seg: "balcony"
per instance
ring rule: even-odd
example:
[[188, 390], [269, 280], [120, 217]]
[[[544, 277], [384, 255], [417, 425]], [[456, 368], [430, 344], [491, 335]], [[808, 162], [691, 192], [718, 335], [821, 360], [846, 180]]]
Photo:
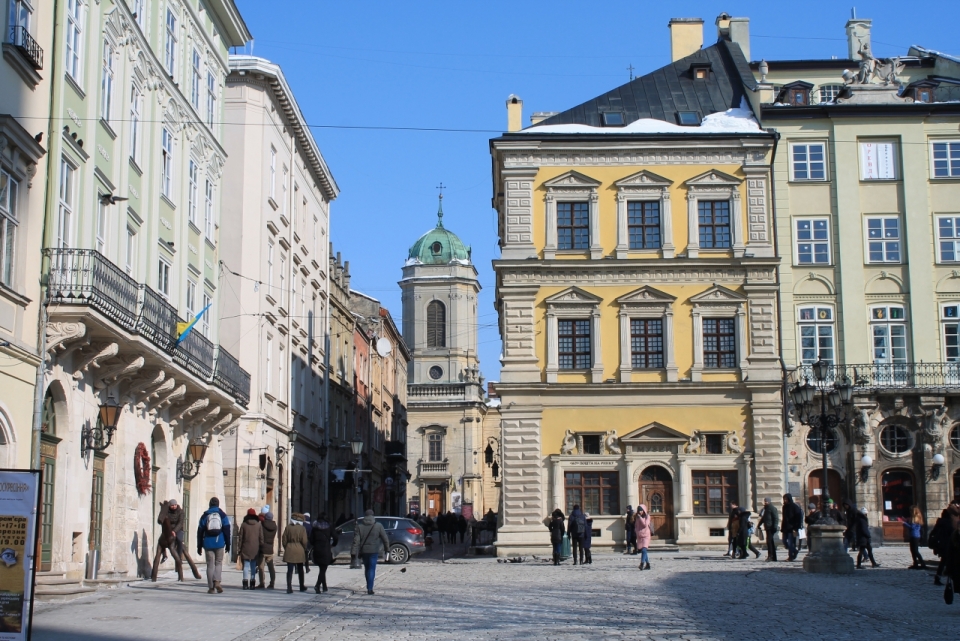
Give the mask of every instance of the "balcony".
[[449, 478], [449, 465], [448, 461], [436, 462], [424, 462], [422, 461], [418, 463], [418, 477], [423, 478]]
[[[833, 381], [846, 376], [853, 386], [854, 392], [879, 392], [887, 390], [903, 392], [905, 390], [939, 392], [947, 390], [960, 390], [960, 362], [940, 362], [924, 363], [883, 363], [848, 365], [833, 365], [829, 367], [827, 381]], [[815, 380], [811, 365], [801, 365], [791, 376], [792, 383], [804, 379]]]
[[421, 403], [460, 403], [466, 401], [483, 402], [483, 388], [477, 384], [469, 383], [441, 383], [431, 384], [416, 384], [408, 386], [408, 402]]
[[94, 309], [128, 332], [140, 335], [172, 358], [175, 363], [201, 380], [214, 385], [235, 398], [241, 405], [246, 406], [249, 400], [250, 376], [239, 365], [238, 360], [220, 346], [216, 346], [198, 331], [193, 331], [177, 346], [176, 341], [177, 311], [167, 300], [149, 287], [136, 281], [100, 253], [93, 250], [48, 248], [44, 250], [45, 259], [49, 261], [47, 294], [49, 303], [60, 306], [84, 306]]
[[8, 42], [18, 49], [27, 59], [31, 63], [35, 70], [40, 71], [43, 67], [43, 50], [30, 34], [26, 27], [20, 26], [12, 26], [10, 30]]

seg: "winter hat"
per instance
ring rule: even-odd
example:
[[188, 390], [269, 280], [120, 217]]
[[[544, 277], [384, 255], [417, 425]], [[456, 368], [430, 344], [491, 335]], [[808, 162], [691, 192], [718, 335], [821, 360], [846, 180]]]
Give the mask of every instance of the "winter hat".
[[274, 520], [274, 516], [272, 512], [267, 512], [265, 516], [266, 520], [272, 521]]
[[264, 505], [261, 510], [261, 514], [266, 514], [270, 512], [270, 506], [268, 505]]
[[250, 516], [256, 516], [256, 510], [253, 508], [249, 508], [247, 511], [247, 515]]
[[216, 497], [212, 497], [209, 502], [209, 507], [219, 507], [219, 499]]
[[374, 511], [371, 509], [369, 509], [364, 512], [365, 516], [374, 516]]
[[867, 515], [867, 508], [863, 507], [861, 508], [860, 509], [860, 513], [864, 515]]
[[811, 509], [816, 509], [816, 504], [812, 502], [808, 504], [808, 508]]
[[311, 515], [310, 514], [309, 512], [304, 512], [304, 514], [303, 515], [305, 520], [309, 520]]
[[168, 501], [168, 507], [174, 507], [178, 506], [178, 501], [177, 503], [176, 499], [172, 499]]

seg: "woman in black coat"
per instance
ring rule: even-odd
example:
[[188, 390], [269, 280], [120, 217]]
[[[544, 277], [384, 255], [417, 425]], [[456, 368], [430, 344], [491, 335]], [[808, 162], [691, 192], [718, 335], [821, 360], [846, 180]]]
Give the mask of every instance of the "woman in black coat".
[[866, 508], [861, 508], [857, 515], [855, 526], [856, 541], [859, 548], [856, 565], [857, 569], [862, 569], [862, 561], [868, 557], [873, 567], [881, 567], [875, 560], [872, 553], [872, 542]]
[[753, 545], [750, 533], [752, 526], [750, 519], [752, 513], [739, 507], [739, 528], [737, 536], [736, 551], [740, 554], [739, 558], [744, 559], [748, 558], [748, 550], [754, 552], [758, 559], [761, 553]]
[[564, 515], [558, 508], [552, 513], [552, 518], [548, 526], [550, 533], [550, 537], [553, 548], [553, 565], [559, 565], [562, 552], [563, 537], [566, 531], [564, 521]]
[[321, 513], [313, 525], [310, 537], [310, 543], [312, 547], [313, 561], [318, 568], [318, 576], [315, 588], [316, 593], [324, 592], [328, 591], [326, 576], [327, 567], [333, 562], [331, 544], [336, 546], [336, 540], [331, 541], [332, 533], [332, 528], [325, 513]]

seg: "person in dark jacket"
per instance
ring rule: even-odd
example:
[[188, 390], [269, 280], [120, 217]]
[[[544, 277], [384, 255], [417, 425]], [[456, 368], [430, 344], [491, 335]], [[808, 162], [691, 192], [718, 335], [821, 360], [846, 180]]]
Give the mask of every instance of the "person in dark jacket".
[[788, 561], [795, 561], [798, 553], [797, 538], [799, 530], [803, 527], [804, 521], [804, 516], [802, 508], [794, 502], [792, 495], [788, 493], [783, 495], [783, 505], [781, 531], [783, 535], [785, 547], [788, 549]]
[[952, 506], [956, 506], [960, 510], [960, 501], [954, 499], [942, 512], [931, 531], [928, 537], [928, 545], [935, 555], [940, 559], [934, 579], [935, 585], [942, 585], [941, 577], [943, 576], [946, 569], [947, 561], [947, 552], [950, 535], [950, 516], [949, 511]]
[[766, 561], [773, 562], [777, 562], [776, 535], [779, 530], [780, 520], [778, 510], [769, 497], [764, 499], [764, 505], [759, 516], [759, 524], [763, 531], [766, 538], [767, 553]]
[[333, 561], [331, 546], [336, 545], [337, 541], [331, 539], [333, 530], [327, 519], [326, 513], [321, 513], [313, 525], [310, 537], [310, 542], [312, 549], [312, 558], [318, 570], [318, 576], [315, 588], [315, 593], [328, 592], [326, 573], [328, 567]]
[[564, 523], [564, 515], [559, 508], [552, 513], [552, 517], [549, 523], [548, 528], [550, 532], [550, 540], [553, 547], [553, 565], [560, 565], [560, 561], [562, 550], [563, 537], [566, 533]]
[[584, 561], [583, 538], [583, 534], [586, 527], [584, 514], [581, 510], [579, 505], [574, 505], [569, 517], [567, 529], [571, 544], [571, 549], [574, 565], [578, 565], [578, 553], [579, 555], [579, 564], [582, 565]]
[[758, 559], [761, 553], [753, 546], [751, 531], [753, 527], [750, 520], [751, 512], [740, 508], [738, 517], [739, 519], [739, 527], [736, 547], [740, 554], [740, 558], [744, 559], [748, 558], [748, 550], [753, 552]]
[[336, 528], [340, 526], [347, 521], [347, 519], [344, 513], [341, 513], [338, 517], [334, 523], [334, 528]]
[[376, 572], [377, 561], [380, 553], [388, 553], [390, 545], [389, 540], [382, 525], [376, 521], [373, 510], [367, 509], [362, 522], [357, 523], [351, 553], [361, 559], [364, 567], [368, 595], [374, 595], [373, 590]]
[[468, 524], [466, 518], [461, 514], [457, 516], [457, 530], [459, 535], [460, 543], [463, 543], [468, 528]]
[[239, 528], [239, 555], [243, 569], [242, 590], [255, 589], [257, 562], [264, 539], [261, 523], [254, 508], [249, 508]]
[[632, 506], [628, 505], [625, 517], [626, 545], [625, 554], [634, 554], [637, 552], [636, 543], [636, 535], [634, 527], [636, 517]]
[[945, 566], [945, 572], [952, 582], [955, 589], [960, 585], [960, 505], [952, 502], [945, 511], [944, 539], [941, 545], [944, 556]]
[[842, 501], [844, 517], [844, 522], [846, 526], [844, 533], [844, 541], [847, 549], [852, 550], [856, 548], [856, 527], [858, 510], [855, 504], [849, 498]]
[[305, 529], [302, 524], [303, 514], [294, 512], [291, 516], [291, 523], [284, 529], [281, 539], [283, 550], [283, 560], [287, 565], [287, 593], [292, 593], [292, 578], [295, 570], [298, 576], [300, 592], [304, 592], [307, 589], [304, 584], [304, 570], [303, 566], [306, 561], [306, 549], [309, 544]]
[[593, 519], [589, 513], [584, 513], [586, 528], [583, 537], [583, 548], [585, 552], [585, 564], [592, 564], [591, 548], [592, 546], [592, 531]]
[[[231, 525], [227, 516], [219, 507], [219, 501], [218, 497], [212, 497], [209, 502], [209, 508], [201, 517], [198, 523], [197, 536], [197, 552], [198, 556], [206, 554], [208, 594], [219, 593], [223, 592], [221, 583], [223, 558], [225, 553], [229, 554], [231, 538]], [[216, 527], [219, 522], [220, 528]]]
[[735, 537], [739, 522], [738, 521], [739, 507], [737, 503], [731, 501], [730, 506], [730, 510], [726, 527], [728, 539], [728, 548], [725, 557], [733, 557], [735, 552]]
[[[260, 555], [258, 561], [259, 589], [269, 588], [274, 589], [276, 575], [274, 561], [276, 534], [277, 536], [278, 526], [274, 519], [273, 513], [268, 511], [261, 522], [261, 527], [263, 535], [263, 542], [260, 547]], [[265, 567], [269, 570], [270, 580], [269, 586], [265, 586]]]
[[846, 520], [844, 515], [842, 511], [838, 509], [833, 499], [827, 499], [827, 513], [837, 524], [844, 525], [846, 524]]
[[859, 550], [856, 565], [856, 569], [862, 569], [862, 561], [868, 557], [874, 568], [881, 566], [875, 560], [872, 553], [872, 545], [870, 529], [867, 514], [867, 508], [861, 508], [857, 516], [856, 529], [856, 539]]

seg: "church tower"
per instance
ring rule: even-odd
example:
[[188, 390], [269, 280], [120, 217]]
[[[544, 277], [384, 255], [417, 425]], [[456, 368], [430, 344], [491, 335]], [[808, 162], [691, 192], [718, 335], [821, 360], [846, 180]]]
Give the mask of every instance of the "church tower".
[[483, 510], [483, 421], [487, 408], [477, 350], [477, 308], [480, 285], [470, 250], [457, 235], [444, 227], [441, 194], [436, 226], [421, 236], [411, 247], [402, 270], [402, 330], [404, 340], [411, 352], [408, 376], [408, 409], [407, 447], [408, 471], [412, 474], [407, 490], [408, 510], [435, 515], [448, 511], [469, 513]]

